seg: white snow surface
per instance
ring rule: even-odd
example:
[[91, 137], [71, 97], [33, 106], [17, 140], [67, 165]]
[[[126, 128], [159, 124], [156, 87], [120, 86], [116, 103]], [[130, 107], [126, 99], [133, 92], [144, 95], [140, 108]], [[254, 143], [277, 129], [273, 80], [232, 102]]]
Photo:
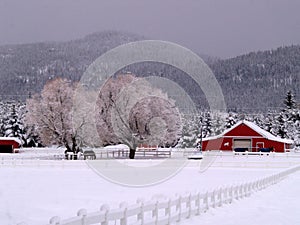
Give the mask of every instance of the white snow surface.
[[248, 197], [224, 206], [223, 207], [209, 210], [205, 213], [187, 220], [183, 220], [179, 225], [213, 225], [217, 224], [228, 225], [283, 225], [300, 225], [299, 198], [300, 172], [291, 175], [286, 179], [275, 185], [269, 187]]
[[[112, 208], [118, 208], [121, 202], [126, 201], [130, 204], [134, 204], [137, 198], [148, 200], [153, 196], [166, 196], [171, 197], [178, 193], [192, 192], [198, 190], [203, 191], [214, 189], [221, 186], [236, 184], [241, 182], [250, 181], [276, 173], [288, 167], [300, 163], [300, 157], [294, 157], [286, 155], [272, 157], [266, 156], [238, 156], [224, 155], [218, 158], [211, 167], [200, 173], [200, 161], [190, 161], [185, 168], [169, 180], [159, 184], [140, 188], [123, 186], [112, 183], [98, 175], [82, 160], [75, 161], [57, 160], [42, 160], [28, 164], [26, 160], [22, 160], [22, 164], [12, 164], [6, 165], [2, 163], [6, 156], [0, 156], [0, 225], [14, 225], [21, 222], [25, 222], [29, 225], [36, 225], [47, 224], [52, 216], [59, 216], [63, 219], [74, 217], [79, 209], [85, 208], [90, 212], [99, 211], [101, 205], [107, 203]], [[298, 212], [300, 173], [298, 172], [279, 183], [249, 197], [219, 208], [211, 209], [206, 213], [188, 220], [183, 220], [180, 224], [184, 225], [203, 224], [213, 225], [218, 224], [232, 225], [269, 224], [300, 224], [300, 216]], [[154, 160], [126, 160], [131, 164], [156, 165], [159, 161]]]

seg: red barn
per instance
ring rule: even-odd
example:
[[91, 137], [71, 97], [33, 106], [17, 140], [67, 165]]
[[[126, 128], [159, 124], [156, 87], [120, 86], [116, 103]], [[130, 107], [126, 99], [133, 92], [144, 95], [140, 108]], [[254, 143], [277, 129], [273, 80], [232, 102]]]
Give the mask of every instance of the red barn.
[[235, 149], [246, 149], [249, 151], [256, 152], [267, 148], [272, 149], [276, 152], [284, 152], [291, 147], [294, 141], [276, 137], [270, 133], [264, 130], [255, 124], [251, 122], [243, 120], [239, 122], [229, 129], [225, 131], [221, 134], [216, 136], [205, 138], [202, 141], [202, 147], [203, 151], [208, 150], [213, 150], [232, 151]]
[[0, 153], [14, 153], [16, 148], [19, 148], [21, 145], [21, 143], [19, 139], [18, 138], [10, 137], [0, 137]]

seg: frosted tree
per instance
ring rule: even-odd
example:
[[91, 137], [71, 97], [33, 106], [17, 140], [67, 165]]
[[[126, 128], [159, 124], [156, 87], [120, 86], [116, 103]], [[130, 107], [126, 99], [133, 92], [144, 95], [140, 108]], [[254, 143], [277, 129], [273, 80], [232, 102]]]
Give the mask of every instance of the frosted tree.
[[31, 99], [27, 100], [27, 107], [26, 122], [28, 126], [34, 126], [40, 137], [43, 144], [48, 145], [56, 144], [57, 145], [65, 146], [67, 150], [76, 153], [78, 152], [80, 140], [79, 131], [85, 121], [82, 118], [82, 123], [78, 127], [74, 127], [72, 123], [72, 114], [74, 87], [70, 82], [64, 79], [58, 78], [47, 83], [44, 87], [40, 95], [36, 95]]
[[238, 117], [237, 119], [237, 114], [230, 112], [226, 118], [225, 124], [225, 128], [228, 129], [235, 125], [237, 123]]
[[7, 116], [7, 112], [8, 112], [7, 108], [7, 104], [3, 103], [5, 102], [0, 102], [0, 136], [4, 136], [4, 121]]
[[183, 115], [183, 121], [182, 134], [179, 143], [177, 147], [184, 148], [194, 148], [198, 145], [201, 138], [201, 128], [203, 119], [201, 114], [199, 113], [195, 114]]
[[[300, 118], [295, 124], [295, 125], [294, 134], [293, 132], [294, 143], [296, 146], [300, 146]], [[300, 109], [298, 112], [298, 116], [300, 113]]]
[[212, 120], [212, 131], [211, 135], [213, 136], [221, 134], [226, 128], [225, 125], [226, 125], [225, 120], [227, 116], [227, 114], [223, 113], [216, 113], [212, 114], [211, 112]]
[[130, 149], [130, 158], [134, 158], [136, 146], [142, 144], [165, 146], [173, 146], [177, 144], [180, 136], [181, 123], [179, 113], [174, 102], [158, 89], [153, 87], [144, 79], [137, 78], [132, 75], [121, 75], [110, 78], [101, 89], [97, 103], [97, 130], [103, 145], [115, 144], [122, 143], [128, 145]]
[[262, 114], [258, 114], [254, 116], [255, 117], [249, 116], [247, 119], [248, 121], [252, 121], [253, 122], [260, 127], [265, 127], [266, 119], [264, 115]]
[[282, 138], [287, 138], [287, 130], [286, 128], [288, 119], [287, 118], [285, 114], [284, 113], [280, 113], [276, 118], [277, 122], [276, 131], [277, 136], [281, 137]]
[[1, 136], [8, 137], [14, 137], [18, 138], [21, 142], [22, 147], [28, 147], [37, 146], [38, 144], [38, 137], [33, 135], [33, 130], [25, 125], [24, 122], [24, 116], [26, 111], [25, 109], [25, 105], [22, 103], [11, 101], [13, 102], [1, 103], [0, 106], [1, 116], [2, 116], [0, 120]]
[[40, 138], [34, 126], [27, 126], [25, 120], [27, 110], [26, 108], [26, 104], [21, 104], [18, 109], [18, 114], [19, 120], [22, 126], [22, 132], [20, 136], [18, 137], [20, 137], [23, 144], [22, 146], [25, 147], [35, 147], [42, 146]]
[[296, 141], [294, 142], [298, 142], [299, 125], [300, 121], [299, 109], [297, 109], [297, 103], [293, 94], [292, 91], [288, 91], [284, 100], [284, 107], [279, 115], [276, 119], [277, 121], [277, 135], [283, 138], [288, 138], [294, 140]]
[[12, 103], [14, 104], [11, 104], [9, 113], [3, 120], [2, 128], [4, 136], [7, 137], [17, 137], [21, 140], [23, 139], [22, 137], [25, 132], [24, 131], [24, 126], [21, 122], [18, 115], [17, 108], [16, 104]]
[[213, 115], [211, 112], [207, 111], [203, 111], [201, 112], [197, 112], [196, 114], [186, 115], [183, 116], [183, 123], [182, 136], [178, 145], [178, 147], [184, 148], [188, 148], [201, 147], [201, 140], [204, 138], [211, 136], [220, 134], [224, 129], [224, 122], [223, 118], [215, 113]]
[[105, 146], [110, 145], [121, 143], [119, 139], [115, 133], [112, 121], [112, 112], [114, 107], [114, 103], [117, 101], [117, 97], [123, 87], [130, 84], [135, 78], [131, 75], [125, 75], [123, 76], [118, 76], [117, 78], [113, 78], [107, 81], [100, 91], [97, 103], [97, 110], [96, 108], [97, 114], [96, 121], [98, 134], [101, 140], [101, 144]]
[[202, 138], [208, 137], [212, 135], [212, 120], [211, 113], [209, 112], [205, 112], [204, 115], [202, 126]]
[[182, 128], [181, 137], [179, 141], [177, 146], [175, 147], [184, 148], [188, 148], [193, 147], [194, 143], [196, 140], [192, 133], [191, 132], [189, 124], [184, 118], [183, 120], [183, 124]]

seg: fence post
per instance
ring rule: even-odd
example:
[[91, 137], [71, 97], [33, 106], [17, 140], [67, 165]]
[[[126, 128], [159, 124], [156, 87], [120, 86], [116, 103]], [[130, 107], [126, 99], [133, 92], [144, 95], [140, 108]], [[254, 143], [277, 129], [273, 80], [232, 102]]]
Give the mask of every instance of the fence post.
[[178, 212], [178, 215], [177, 222], [180, 222], [181, 218], [181, 197], [179, 194], [176, 207], [176, 212]]
[[238, 186], [238, 185], [234, 187], [234, 191], [235, 199], [238, 200], [239, 199]]
[[256, 189], [256, 182], [254, 181], [252, 182], [251, 183], [251, 187], [250, 194], [254, 193]]
[[251, 195], [254, 191], [255, 186], [255, 182], [253, 181], [249, 183], [249, 195]]
[[244, 196], [244, 184], [240, 184], [239, 189], [240, 194], [239, 194], [242, 199]]
[[250, 196], [250, 182], [249, 182], [245, 184], [246, 186], [245, 192], [246, 192], [245, 196], [247, 197]]
[[186, 202], [186, 206], [188, 210], [188, 213], [186, 218], [190, 218], [191, 214], [191, 192], [188, 196], [188, 201]]
[[127, 208], [128, 204], [126, 202], [122, 202], [121, 204], [120, 202], [119, 208], [123, 210], [123, 216], [120, 220], [120, 225], [127, 225]]
[[172, 223], [171, 222], [171, 199], [168, 200], [168, 205], [166, 209], [165, 210], [165, 216], [168, 216], [168, 224]]
[[277, 181], [277, 176], [275, 175], [273, 175], [273, 184], [276, 184], [278, 180]]
[[216, 206], [216, 190], [213, 190], [211, 197], [211, 199], [212, 207], [215, 208]]
[[156, 199], [155, 203], [155, 207], [153, 211], [152, 212], [152, 218], [156, 219], [155, 220], [155, 224], [157, 224], [158, 218], [158, 202]]
[[255, 185], [255, 191], [254, 189], [255, 192], [259, 190], [259, 180], [256, 180]]
[[245, 196], [245, 192], [246, 194], [245, 189], [245, 183], [243, 183], [242, 185], [241, 183], [240, 190], [240, 195], [243, 199]]
[[258, 184], [259, 184], [259, 190], [262, 190], [263, 189], [264, 183], [263, 184], [264, 180], [265, 179], [261, 179]]
[[244, 183], [244, 193], [245, 191], [244, 196], [247, 197], [248, 195], [248, 193], [249, 183], [245, 182], [247, 183]]
[[55, 216], [51, 218], [49, 222], [50, 224], [51, 225], [60, 225], [60, 217], [56, 216]]
[[201, 202], [200, 204], [201, 201], [200, 196], [200, 192], [197, 192], [196, 197], [195, 204], [197, 209], [196, 210], [196, 215], [200, 215], [201, 211]]
[[137, 218], [137, 219], [141, 221], [141, 225], [144, 225], [144, 200], [140, 198], [137, 200], [138, 205], [139, 203], [140, 205], [140, 213], [138, 213]]
[[231, 204], [233, 200], [233, 187], [231, 186], [229, 187], [228, 188], [228, 200], [229, 204]]
[[86, 209], [81, 209], [77, 212], [77, 216], [81, 217], [81, 225], [86, 225], [86, 221], [87, 211]]
[[105, 215], [105, 221], [101, 222], [101, 225], [108, 225], [109, 221], [108, 220], [109, 206], [106, 204], [105, 204], [100, 207], [100, 211], [104, 213]]
[[221, 207], [223, 203], [222, 200], [222, 190], [223, 192], [222, 188], [219, 188], [218, 193], [218, 207]]
[[228, 202], [228, 186], [223, 187], [225, 188], [221, 188], [223, 189], [223, 192], [222, 205], [223, 203], [227, 204]]
[[207, 191], [204, 197], [203, 201], [205, 206], [204, 211], [205, 213], [209, 208], [208, 194], [208, 191]]

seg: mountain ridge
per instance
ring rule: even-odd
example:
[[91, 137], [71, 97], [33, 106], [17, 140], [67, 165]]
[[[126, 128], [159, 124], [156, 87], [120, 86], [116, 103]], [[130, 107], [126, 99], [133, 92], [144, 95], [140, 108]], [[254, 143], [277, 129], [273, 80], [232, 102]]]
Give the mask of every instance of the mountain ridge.
[[[34, 93], [39, 92], [47, 81], [56, 77], [61, 76], [74, 81], [78, 81], [81, 77], [83, 73], [92, 62], [105, 52], [119, 45], [128, 43], [133, 41], [144, 40], [147, 38], [135, 34], [123, 32], [111, 31], [104, 31], [91, 34], [79, 39], [63, 42], [43, 42], [27, 44], [9, 45], [0, 46], [0, 100], [18, 100], [23, 101]], [[296, 95], [296, 97], [299, 101], [300, 92], [299, 88], [300, 82], [300, 45], [293, 45], [265, 51], [252, 52], [239, 56], [227, 59], [222, 59], [201, 55], [206, 63], [210, 66], [222, 88], [228, 108], [237, 111], [241, 109], [245, 111], [251, 109], [265, 111], [271, 108], [275, 108], [280, 106], [286, 92], [291, 89]], [[137, 65], [130, 66], [123, 69], [140, 75], [151, 74], [168, 77], [168, 74], [172, 74], [176, 82], [183, 85], [185, 89], [190, 95], [194, 95], [194, 99], [197, 104], [207, 106], [205, 102], [205, 96], [193, 82], [188, 80], [186, 75], [182, 71], [167, 65], [160, 65], [148, 63]]]

